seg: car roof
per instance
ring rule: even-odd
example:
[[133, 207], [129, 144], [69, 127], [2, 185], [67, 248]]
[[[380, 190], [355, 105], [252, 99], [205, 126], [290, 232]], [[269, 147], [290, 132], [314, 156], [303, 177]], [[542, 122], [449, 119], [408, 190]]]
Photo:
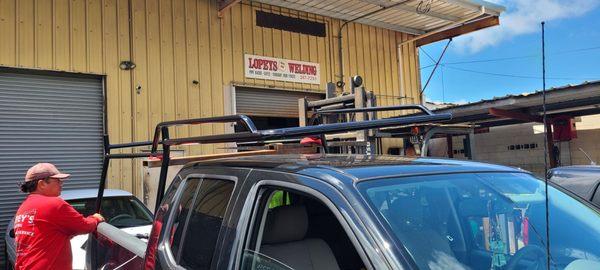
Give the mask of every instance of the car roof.
[[414, 175], [471, 172], [525, 172], [517, 168], [484, 163], [451, 159], [423, 158], [414, 158], [399, 156], [373, 155], [323, 154], [299, 155], [261, 155], [201, 161], [190, 164], [186, 167], [213, 166], [238, 167], [295, 173], [320, 178], [324, 178], [323, 174], [343, 174], [354, 182], [363, 180], [399, 176], [407, 176]]
[[596, 174], [600, 175], [600, 166], [596, 165], [575, 165], [573, 166], [566, 166], [554, 168], [550, 170], [550, 173], [559, 173], [557, 172], [566, 173], [589, 174]]
[[[98, 194], [98, 189], [93, 189], [70, 189], [62, 191], [60, 197], [64, 200], [68, 201], [69, 200], [82, 199], [97, 198]], [[113, 197], [134, 196], [128, 192], [123, 190], [113, 189], [105, 189], [103, 197]]]

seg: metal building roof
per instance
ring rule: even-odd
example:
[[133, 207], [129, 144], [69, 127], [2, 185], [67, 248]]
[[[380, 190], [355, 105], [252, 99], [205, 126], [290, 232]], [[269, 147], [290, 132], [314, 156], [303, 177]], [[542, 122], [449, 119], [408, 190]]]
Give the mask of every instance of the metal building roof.
[[[523, 121], [512, 119], [500, 118], [490, 114], [490, 109], [497, 109], [527, 114], [533, 116], [537, 116], [541, 115], [543, 107], [542, 91], [537, 91], [533, 93], [527, 93], [516, 95], [509, 95], [481, 101], [434, 110], [435, 113], [452, 113], [453, 118], [449, 123], [468, 123], [477, 124], [484, 127], [508, 125], [518, 123], [522, 123]], [[547, 90], [546, 95], [546, 107], [548, 115], [565, 115], [573, 117], [596, 114], [600, 114], [600, 81], [593, 81], [575, 85], [568, 85]]]
[[450, 29], [472, 23], [485, 18], [498, 17], [505, 9], [501, 6], [483, 1], [475, 0], [253, 0], [258, 2], [321, 15], [347, 21], [351, 21], [416, 35], [421, 35], [437, 31]]

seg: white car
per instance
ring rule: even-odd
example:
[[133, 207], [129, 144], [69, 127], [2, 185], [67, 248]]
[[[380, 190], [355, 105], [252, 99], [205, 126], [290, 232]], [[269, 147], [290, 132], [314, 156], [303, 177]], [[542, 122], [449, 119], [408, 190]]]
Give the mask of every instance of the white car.
[[[122, 190], [107, 189], [104, 193], [101, 212], [108, 223], [128, 233], [144, 240], [147, 239], [151, 229], [153, 219], [153, 215], [146, 206], [130, 193]], [[73, 190], [62, 190], [61, 197], [83, 215], [87, 216], [94, 213], [97, 194], [97, 189], [77, 189]], [[72, 237], [71, 242], [73, 262], [72, 265], [73, 269], [84, 269], [85, 263], [85, 244], [88, 238], [87, 234]], [[12, 231], [13, 225], [12, 220], [7, 227], [6, 236], [6, 262], [8, 262], [8, 269], [12, 269], [16, 259], [14, 232]]]

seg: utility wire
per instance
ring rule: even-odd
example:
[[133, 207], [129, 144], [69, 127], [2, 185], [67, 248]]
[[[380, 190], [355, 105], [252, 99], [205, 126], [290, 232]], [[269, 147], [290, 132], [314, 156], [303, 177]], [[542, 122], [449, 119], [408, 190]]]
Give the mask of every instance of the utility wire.
[[[441, 64], [443, 65], [454, 65], [467, 64], [476, 63], [495, 62], [524, 59], [533, 58], [539, 58], [540, 56], [536, 54], [532, 54], [530, 55], [526, 55], [510, 57], [494, 58], [474, 60], [461, 61], [451, 62], [447, 62]], [[558, 51], [551, 53], [546, 54], [548, 55], [560, 55], [579, 52], [589, 51], [596, 50], [600, 49], [600, 46], [595, 46], [593, 47], [582, 48], [567, 50]], [[431, 64], [420, 68], [422, 69], [429, 68], [436, 64]], [[422, 51], [431, 59], [432, 59], [425, 51], [421, 48]]]
[[434, 66], [436, 62], [436, 60], [428, 53], [421, 47], [422, 48], [420, 48], [423, 53], [430, 59], [433, 64], [434, 65], [430, 65], [430, 66]]
[[[474, 70], [455, 67], [447, 66], [444, 64], [439, 64], [442, 66], [449, 69], [473, 73], [493, 76], [504, 77], [516, 78], [529, 79], [542, 79], [542, 77], [536, 76], [521, 75], [513, 74], [508, 74], [488, 72]], [[600, 79], [600, 78], [570, 77], [546, 77], [546, 79], [557, 80], [587, 80], [591, 81]]]
[[452, 38], [450, 38], [447, 43], [445, 47], [437, 61], [435, 66], [428, 78], [425, 85], [420, 92], [420, 95], [422, 101], [424, 91], [425, 91], [429, 84], [436, 70], [439, 65], [449, 46], [452, 41]]

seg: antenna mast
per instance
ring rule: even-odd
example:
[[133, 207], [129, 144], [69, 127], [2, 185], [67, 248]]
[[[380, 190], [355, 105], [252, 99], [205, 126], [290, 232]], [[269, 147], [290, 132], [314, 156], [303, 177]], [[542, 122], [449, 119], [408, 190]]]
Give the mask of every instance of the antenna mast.
[[546, 250], [547, 256], [546, 265], [548, 270], [550, 270], [550, 265], [551, 259], [550, 248], [549, 217], [548, 178], [547, 172], [548, 170], [548, 138], [547, 133], [552, 131], [548, 129], [547, 123], [546, 102], [546, 83], [545, 48], [545, 22], [543, 21], [541, 22], [542, 34], [542, 71], [543, 87], [542, 91], [543, 101], [543, 122], [545, 131], [544, 142], [544, 169], [545, 195], [545, 206], [546, 214], [545, 212], [546, 224]]

